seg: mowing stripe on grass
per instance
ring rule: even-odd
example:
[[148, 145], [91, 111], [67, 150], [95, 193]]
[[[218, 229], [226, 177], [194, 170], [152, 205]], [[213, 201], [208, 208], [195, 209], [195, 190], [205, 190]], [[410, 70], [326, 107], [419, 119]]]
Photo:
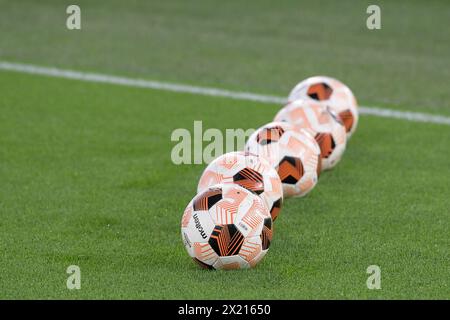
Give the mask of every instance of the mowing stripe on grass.
[[[216, 88], [200, 87], [188, 85], [147, 80], [93, 73], [54, 68], [44, 67], [33, 65], [0, 61], [0, 70], [12, 71], [24, 73], [71, 79], [91, 82], [104, 83], [127, 86], [169, 91], [229, 98], [233, 99], [253, 101], [264, 103], [282, 104], [286, 103], [286, 98], [275, 96], [225, 90]], [[411, 121], [450, 125], [450, 117], [415, 112], [401, 111], [396, 110], [372, 107], [360, 106], [359, 109], [361, 114], [400, 119]]]

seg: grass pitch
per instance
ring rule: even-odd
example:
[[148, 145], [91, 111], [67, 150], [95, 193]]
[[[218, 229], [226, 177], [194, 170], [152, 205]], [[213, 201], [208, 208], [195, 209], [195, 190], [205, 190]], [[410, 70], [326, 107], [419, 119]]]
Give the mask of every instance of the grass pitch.
[[[322, 175], [317, 186], [306, 198], [286, 201], [275, 227], [274, 240], [267, 256], [255, 270], [226, 272], [202, 271], [190, 260], [182, 244], [179, 225], [183, 209], [195, 193], [197, 180], [205, 165], [173, 165], [169, 156], [174, 143], [169, 140], [174, 128], [192, 129], [194, 120], [203, 120], [203, 128], [255, 128], [271, 120], [280, 106], [217, 98], [114, 86], [3, 72], [0, 77], [0, 298], [64, 298], [224, 299], [385, 298], [449, 298], [450, 159], [450, 127], [363, 116], [341, 162], [335, 169]], [[109, 10], [100, 11], [107, 4], [80, 2], [87, 20], [81, 33], [55, 28], [64, 22], [65, 5], [53, 1], [23, 2], [1, 1], [0, 24], [7, 32], [0, 37], [0, 59], [35, 63], [269, 93], [285, 94], [297, 80], [318, 72], [333, 75], [348, 83], [363, 103], [450, 115], [447, 61], [450, 43], [437, 41], [448, 37], [448, 28], [436, 28], [448, 11], [446, 2], [397, 2], [384, 7], [403, 10], [401, 15], [387, 10], [384, 28], [378, 34], [365, 31], [365, 6], [345, 2], [346, 16], [340, 16], [330, 1], [323, 11], [313, 4], [296, 7], [291, 3], [272, 11], [268, 1], [242, 7], [237, 2], [224, 4], [223, 10], [217, 10], [208, 0], [197, 10], [181, 11], [180, 3], [120, 5], [109, 1]], [[82, 276], [81, 290], [66, 289], [66, 267], [79, 264]], [[373, 264], [381, 266], [382, 290], [368, 290], [366, 268]], [[384, 46], [385, 53], [380, 57], [371, 49]], [[120, 8], [122, 26], [113, 24]], [[313, 21], [322, 21], [321, 29], [314, 28]], [[293, 20], [297, 11], [304, 19]], [[187, 41], [196, 35], [195, 45]], [[342, 32], [330, 34], [338, 26]]]

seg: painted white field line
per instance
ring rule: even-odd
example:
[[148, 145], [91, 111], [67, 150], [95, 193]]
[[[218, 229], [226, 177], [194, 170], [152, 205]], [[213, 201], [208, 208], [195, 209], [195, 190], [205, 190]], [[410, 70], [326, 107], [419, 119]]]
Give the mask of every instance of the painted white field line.
[[[111, 84], [152, 89], [212, 96], [219, 97], [223, 97], [240, 100], [254, 101], [264, 103], [285, 104], [286, 98], [276, 96], [264, 95], [246, 92], [231, 91], [216, 88], [200, 87], [188, 85], [124, 77], [102, 74], [44, 67], [34, 65], [15, 63], [0, 61], [0, 70], [12, 71], [31, 74], [78, 80], [99, 83], [107, 83]], [[361, 114], [371, 115], [375, 116], [401, 119], [410, 121], [432, 123], [450, 125], [450, 117], [414, 112], [400, 111], [389, 109], [361, 106], [359, 109]]]

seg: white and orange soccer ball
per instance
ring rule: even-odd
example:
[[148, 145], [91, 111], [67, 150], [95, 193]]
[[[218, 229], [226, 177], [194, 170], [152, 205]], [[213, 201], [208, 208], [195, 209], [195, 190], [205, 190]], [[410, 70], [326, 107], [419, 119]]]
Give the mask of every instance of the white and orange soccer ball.
[[211, 187], [200, 193], [189, 203], [184, 212], [181, 223], [182, 240], [189, 255], [202, 267], [208, 269], [240, 269], [253, 267], [257, 265], [268, 251], [272, 238], [273, 231], [272, 226], [272, 219], [269, 211], [259, 196], [236, 184], [220, 184]]
[[305, 130], [301, 129], [297, 130], [293, 125], [285, 122], [275, 122], [264, 125], [252, 134], [246, 144], [245, 150], [251, 153], [255, 153], [268, 160], [272, 167], [277, 171], [282, 183], [283, 191], [285, 197], [303, 196], [312, 190], [317, 183], [321, 168], [320, 155], [320, 149], [314, 138]]
[[323, 170], [331, 169], [339, 162], [346, 148], [347, 137], [345, 128], [340, 120], [332, 110], [317, 102], [309, 100], [296, 100], [289, 103], [276, 114], [274, 121], [288, 122], [293, 125], [298, 129], [306, 129], [316, 140], [319, 145], [321, 152], [321, 166]]
[[344, 84], [338, 80], [330, 77], [322, 76], [315, 76], [306, 79], [297, 84], [290, 93], [288, 99], [289, 102], [300, 99], [310, 99], [317, 101], [334, 110], [345, 126], [348, 139], [355, 132], [359, 118], [357, 101], [351, 90]]
[[235, 183], [253, 192], [261, 197], [269, 210], [274, 221], [277, 217], [281, 209], [283, 198], [283, 192], [280, 179], [275, 169], [263, 158], [261, 158], [257, 155], [244, 152], [231, 152], [220, 156], [210, 163], [204, 171], [199, 181], [197, 191], [199, 193], [204, 190], [213, 185], [223, 183]]

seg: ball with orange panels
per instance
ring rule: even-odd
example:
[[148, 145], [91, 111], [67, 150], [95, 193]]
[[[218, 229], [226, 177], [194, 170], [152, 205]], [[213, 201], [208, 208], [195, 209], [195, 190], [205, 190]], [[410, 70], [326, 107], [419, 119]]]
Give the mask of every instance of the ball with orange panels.
[[337, 116], [343, 123], [347, 134], [347, 138], [350, 138], [355, 131], [359, 120], [358, 105], [354, 95], [350, 88], [337, 79], [325, 76], [315, 76], [306, 79], [297, 84], [290, 93], [288, 99], [289, 102], [300, 99], [312, 100], [320, 103], [326, 107], [333, 109]]
[[187, 206], [181, 219], [181, 234], [184, 245], [191, 258], [201, 267], [207, 269], [220, 269], [229, 270], [251, 268], [256, 266], [268, 252], [273, 237], [273, 222], [270, 213], [262, 199], [254, 193], [234, 183], [224, 183], [209, 187], [197, 194]]
[[256, 194], [263, 200], [270, 212], [273, 220], [275, 221], [281, 209], [283, 200], [283, 193], [281, 181], [275, 169], [269, 164], [265, 158], [260, 157], [256, 154], [237, 151], [239, 152], [230, 152], [220, 156], [210, 163], [203, 172], [199, 180], [197, 191], [199, 193], [213, 185], [223, 183], [233, 183], [241, 186]]
[[305, 129], [296, 129], [295, 126], [285, 122], [273, 122], [263, 126], [254, 132], [247, 141], [245, 148], [247, 152], [254, 153], [267, 160], [273, 168], [277, 171], [282, 183], [283, 193], [286, 198], [303, 196], [310, 192], [317, 183], [321, 168], [320, 153], [320, 149], [314, 138]]
[[273, 121], [278, 121], [288, 123], [292, 125], [297, 129], [303, 129], [310, 133], [316, 140], [320, 148], [322, 170], [332, 169], [340, 160], [346, 148], [347, 139], [345, 127], [335, 113], [333, 109], [327, 107], [315, 101], [309, 100], [300, 100], [290, 102], [278, 112]]

